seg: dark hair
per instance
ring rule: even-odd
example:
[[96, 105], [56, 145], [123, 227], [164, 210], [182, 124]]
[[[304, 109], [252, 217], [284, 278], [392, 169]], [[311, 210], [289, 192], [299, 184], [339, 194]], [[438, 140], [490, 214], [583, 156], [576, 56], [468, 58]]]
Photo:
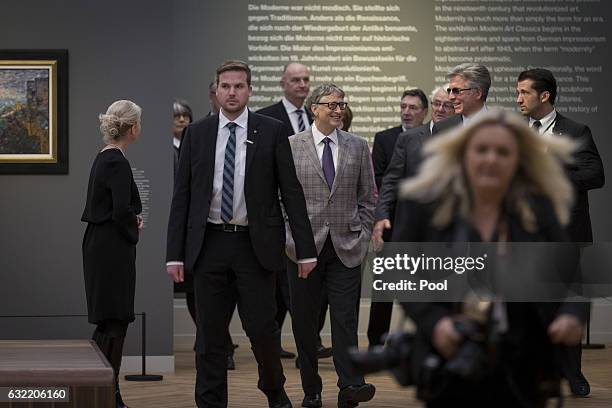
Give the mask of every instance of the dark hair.
[[519, 82], [526, 80], [532, 80], [533, 82], [532, 88], [536, 90], [540, 94], [545, 91], [548, 91], [550, 95], [549, 100], [552, 105], [554, 105], [557, 93], [557, 87], [556, 80], [551, 71], [541, 68], [535, 68], [524, 71], [519, 74], [518, 81]]
[[218, 85], [220, 74], [230, 71], [241, 71], [246, 73], [247, 78], [247, 85], [251, 87], [251, 71], [249, 67], [245, 62], [238, 60], [227, 60], [222, 65], [217, 68], [216, 73], [216, 82]]
[[421, 89], [417, 88], [412, 88], [414, 89], [409, 89], [404, 91], [401, 98], [402, 99], [407, 96], [418, 97], [421, 101], [424, 109], [428, 109], [428, 99], [424, 92]]
[[193, 120], [193, 115], [192, 110], [189, 105], [187, 101], [180, 99], [174, 99], [173, 104], [173, 115], [176, 116], [181, 115], [185, 115], [189, 117], [189, 121], [192, 122]]

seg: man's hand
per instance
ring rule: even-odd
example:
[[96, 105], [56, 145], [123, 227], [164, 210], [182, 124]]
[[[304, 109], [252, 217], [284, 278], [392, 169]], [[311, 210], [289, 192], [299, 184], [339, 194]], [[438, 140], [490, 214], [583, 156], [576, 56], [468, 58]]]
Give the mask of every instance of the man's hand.
[[140, 215], [138, 215], [136, 216], [137, 220], [137, 227], [139, 231], [142, 231], [144, 228], [144, 220], [142, 216]]
[[391, 229], [391, 224], [389, 219], [383, 219], [376, 222], [373, 229], [371, 240], [375, 251], [379, 251], [382, 249], [384, 242], [383, 238], [383, 234], [385, 229]]
[[180, 283], [184, 281], [184, 265], [168, 265], [167, 268], [167, 273], [170, 277], [175, 283]]
[[438, 321], [434, 328], [432, 335], [432, 343], [435, 348], [444, 358], [448, 360], [456, 354], [463, 340], [462, 335], [455, 329], [453, 321], [450, 317], [444, 317]]
[[548, 328], [548, 334], [552, 342], [558, 344], [562, 344], [568, 346], [576, 346], [582, 339], [584, 328], [578, 318], [570, 314], [561, 314], [552, 322]]
[[313, 262], [302, 263], [298, 263], [298, 277], [301, 278], [306, 279], [312, 271], [317, 266], [317, 262], [313, 260]]

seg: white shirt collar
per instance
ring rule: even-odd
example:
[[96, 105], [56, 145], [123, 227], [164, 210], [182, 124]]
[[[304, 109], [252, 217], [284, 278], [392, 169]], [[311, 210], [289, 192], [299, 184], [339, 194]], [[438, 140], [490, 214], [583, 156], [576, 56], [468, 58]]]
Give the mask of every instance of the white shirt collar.
[[430, 133], [434, 132], [433, 131], [434, 124], [433, 120], [430, 120], [429, 125]]
[[234, 120], [230, 120], [224, 115], [222, 109], [219, 113], [219, 129], [224, 128], [228, 123], [233, 122], [242, 128], [247, 129], [248, 121], [248, 109], [249, 108], [245, 107], [242, 113]]
[[315, 146], [322, 142], [324, 138], [328, 137], [332, 140], [333, 144], [334, 142], [337, 146], [338, 144], [337, 128], [328, 135], [324, 135], [321, 131], [317, 129], [316, 125], [313, 122], [311, 129], [313, 135]]
[[301, 107], [297, 107], [290, 102], [287, 98], [283, 96], [282, 98], [282, 102], [288, 114], [290, 114], [301, 108], [304, 114], [305, 112], [305, 110], [303, 106]]
[[173, 136], [173, 143], [174, 147], [178, 149], [179, 148], [180, 148], [181, 141], [177, 138]]
[[[541, 133], [545, 132], [549, 130], [549, 128], [555, 120], [557, 114], [555, 109], [554, 108], [551, 112], [539, 120], [541, 124], [540, 131]], [[537, 120], [531, 117], [529, 119], [529, 126], [532, 127], [533, 123]]]

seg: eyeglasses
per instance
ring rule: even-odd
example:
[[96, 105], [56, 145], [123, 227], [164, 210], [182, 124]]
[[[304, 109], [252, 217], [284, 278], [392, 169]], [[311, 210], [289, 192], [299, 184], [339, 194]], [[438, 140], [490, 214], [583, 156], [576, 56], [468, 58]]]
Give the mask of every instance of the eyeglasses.
[[319, 102], [313, 104], [320, 105], [326, 105], [330, 110], [335, 111], [338, 106], [340, 109], [341, 110], [345, 110], [349, 103], [345, 102]]
[[448, 94], [458, 95], [465, 91], [477, 89], [479, 88], [477, 88], [471, 87], [473, 88], [447, 88], [447, 90], [446, 90]]
[[439, 101], [432, 101], [431, 104], [433, 108], [438, 109], [441, 107], [445, 110], [447, 111], [454, 110], [454, 106], [453, 104], [449, 102], [443, 103]]

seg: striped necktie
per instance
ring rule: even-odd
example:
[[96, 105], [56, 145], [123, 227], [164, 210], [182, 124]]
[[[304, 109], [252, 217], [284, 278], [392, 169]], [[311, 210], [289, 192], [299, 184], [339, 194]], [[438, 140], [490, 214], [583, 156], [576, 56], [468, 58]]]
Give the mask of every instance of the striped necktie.
[[303, 115], [304, 111], [302, 109], [298, 109], [294, 112], [297, 114], [298, 120], [298, 127], [299, 132], [302, 132], [306, 130], [305, 124], [303, 119]]
[[236, 123], [232, 122], [227, 124], [230, 134], [226, 145], [223, 173], [222, 202], [221, 203], [221, 218], [224, 223], [228, 223], [233, 217], [233, 203], [234, 181], [235, 158], [236, 144]]

